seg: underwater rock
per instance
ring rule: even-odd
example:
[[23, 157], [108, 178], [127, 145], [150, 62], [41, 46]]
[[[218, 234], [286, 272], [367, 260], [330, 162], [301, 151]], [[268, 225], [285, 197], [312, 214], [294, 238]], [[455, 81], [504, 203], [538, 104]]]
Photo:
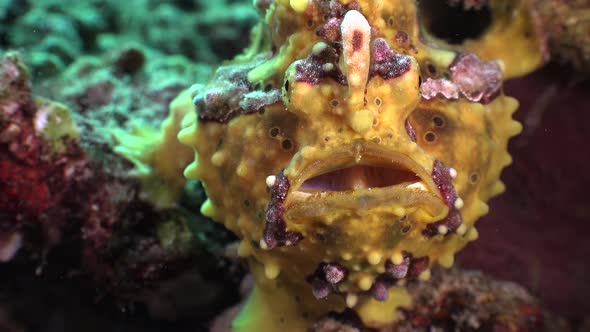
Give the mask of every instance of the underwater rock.
[[[190, 307], [210, 316], [238, 295], [226, 284], [237, 283], [243, 272], [239, 262], [234, 263], [223, 257], [223, 246], [232, 240], [222, 229], [217, 229], [202, 217], [179, 208], [158, 209], [139, 197], [138, 180], [127, 176], [128, 163], [115, 156], [107, 144], [97, 145], [92, 135], [82, 135], [72, 119], [82, 116], [103, 128], [108, 125], [100, 122], [100, 113], [93, 108], [97, 105], [115, 103], [111, 99], [93, 95], [110, 93], [103, 87], [84, 91], [91, 113], [71, 115], [71, 111], [63, 105], [35, 96], [28, 72], [19, 53], [7, 51], [0, 60], [0, 261], [9, 270], [13, 264], [36, 265], [39, 278], [56, 274], [83, 285], [81, 292], [91, 298], [95, 296], [128, 306], [138, 303], [149, 304], [153, 317], [184, 317]], [[188, 287], [204, 294], [202, 290], [207, 289], [209, 296], [198, 301], [183, 301], [184, 290], [176, 284]], [[177, 301], [183, 305], [176, 309], [168, 301]], [[202, 191], [199, 186], [193, 185], [186, 190]], [[80, 105], [75, 105], [78, 112], [82, 111]], [[192, 262], [199, 262], [196, 269]]]
[[[421, 331], [531, 331], [556, 331], [551, 328], [556, 322], [544, 323], [547, 317], [541, 304], [522, 287], [512, 282], [494, 280], [476, 271], [453, 269], [446, 271], [437, 268], [429, 281], [410, 285], [409, 290], [413, 300], [413, 305], [411, 309], [401, 309], [404, 318], [391, 330], [400, 332]], [[569, 331], [568, 327], [564, 327], [561, 331]]]
[[545, 32], [549, 51], [553, 59], [573, 65], [578, 70], [584, 72], [587, 77], [590, 73], [590, 1], [586, 0], [564, 1], [547, 1], [537, 0], [533, 2], [538, 14], [538, 19], [540, 23], [540, 27]]
[[23, 243], [21, 232], [29, 226], [37, 228], [42, 234], [43, 246], [51, 247], [60, 242], [63, 230], [69, 226], [66, 218], [67, 212], [60, 207], [69, 205], [69, 197], [77, 188], [77, 183], [84, 178], [88, 159], [77, 143], [78, 129], [70, 118], [70, 111], [63, 105], [33, 96], [28, 72], [22, 61], [22, 56], [15, 52], [6, 52], [0, 60], [0, 217], [2, 262], [9, 261]]

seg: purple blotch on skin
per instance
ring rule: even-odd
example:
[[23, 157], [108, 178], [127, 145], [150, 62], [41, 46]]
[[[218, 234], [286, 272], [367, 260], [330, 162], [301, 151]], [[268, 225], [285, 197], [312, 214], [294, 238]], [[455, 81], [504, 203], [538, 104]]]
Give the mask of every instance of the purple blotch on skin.
[[347, 276], [347, 272], [346, 268], [341, 265], [337, 263], [327, 263], [323, 265], [323, 270], [325, 277], [325, 278], [329, 283], [333, 284], [337, 284], [344, 280]]
[[336, 0], [329, 1], [319, 1], [315, 4], [319, 7], [320, 15], [324, 17], [325, 22], [319, 26], [315, 33], [322, 38], [332, 46], [340, 49], [342, 47], [341, 42], [341, 26], [344, 16], [348, 11], [353, 10], [361, 11], [360, 7], [355, 0], [347, 5], [342, 4]]
[[341, 37], [341, 27], [342, 19], [331, 17], [322, 25], [316, 30], [317, 35], [322, 38], [329, 42], [334, 43], [340, 41]]
[[[317, 54], [312, 53], [305, 59], [297, 61], [295, 67], [295, 80], [299, 82], [304, 82], [312, 84], [318, 84], [326, 78], [332, 78], [337, 82], [344, 85], [347, 84], [346, 78], [338, 66], [338, 55], [335, 49], [327, 45], [322, 51]], [[332, 64], [331, 70], [325, 70], [324, 65], [329, 63]]]
[[385, 268], [386, 274], [390, 276], [395, 279], [400, 279], [405, 278], [409, 270], [410, 262], [410, 257], [406, 255], [404, 255], [404, 259], [403, 259], [402, 263], [398, 264], [397, 265], [390, 261], [391, 260], [386, 261], [385, 266]]
[[234, 117], [238, 115], [247, 113], [241, 105], [246, 95], [254, 90], [254, 88], [247, 79], [247, 72], [261, 64], [270, 54], [264, 54], [255, 58], [251, 61], [246, 63], [221, 66], [216, 72], [212, 80], [207, 87], [198, 93], [193, 100], [199, 120], [204, 121], [215, 121], [221, 123], [226, 123]]
[[271, 199], [265, 215], [266, 219], [265, 227], [262, 238], [266, 244], [267, 248], [270, 249], [280, 246], [294, 245], [304, 238], [302, 233], [286, 231], [286, 223], [283, 218], [284, 212], [284, 208], [283, 204], [290, 186], [288, 180], [284, 174], [284, 170], [281, 170], [276, 176], [275, 182], [271, 188]]
[[332, 262], [328, 263], [324, 262], [319, 264], [314, 273], [306, 279], [311, 283], [313, 295], [318, 299], [324, 298], [332, 292], [336, 290], [335, 286], [345, 280], [348, 274], [348, 270], [343, 266], [337, 263]]
[[449, 68], [451, 76], [451, 81], [457, 86], [459, 90], [465, 98], [473, 102], [480, 102], [484, 104], [490, 103], [499, 95], [502, 82], [502, 72], [498, 64], [494, 61], [483, 61], [473, 53], [461, 53], [455, 59]]
[[393, 264], [390, 259], [385, 262], [385, 272], [378, 275], [368, 293], [378, 301], [383, 301], [387, 300], [388, 294], [388, 288], [394, 285], [396, 281], [404, 278], [413, 279], [417, 278], [420, 274], [428, 268], [429, 258], [426, 256], [418, 258], [414, 258], [412, 254], [404, 251], [403, 254], [403, 262], [397, 265]]
[[396, 33], [395, 40], [398, 44], [398, 45], [402, 46], [406, 45], [409, 41], [409, 37], [407, 33], [404, 31], [399, 31]]
[[433, 98], [440, 94], [447, 99], [459, 99], [459, 90], [457, 86], [452, 82], [446, 79], [442, 78], [434, 79], [428, 77], [424, 83], [420, 86], [421, 94], [423, 98], [428, 100]]
[[406, 119], [405, 124], [405, 128], [408, 135], [413, 142], [416, 142], [417, 140], [416, 132], [412, 125], [408, 119]]
[[452, 184], [452, 179], [450, 175], [449, 168], [445, 166], [439, 160], [435, 160], [433, 166], [432, 177], [449, 209], [448, 215], [442, 220], [430, 224], [424, 229], [423, 234], [427, 236], [431, 237], [439, 233], [438, 230], [440, 226], [445, 226], [450, 233], [454, 231], [462, 224], [462, 218], [454, 203], [458, 198], [456, 191]]
[[373, 41], [373, 63], [371, 67], [371, 77], [378, 75], [385, 79], [392, 79], [401, 76], [410, 70], [411, 66], [411, 57], [399, 54], [392, 50], [386, 40], [382, 38], [378, 38]]
[[388, 288], [392, 286], [392, 282], [386, 278], [380, 276], [378, 277], [377, 277], [369, 291], [372, 297], [374, 298], [378, 301], [383, 302], [387, 300], [388, 296]]
[[418, 276], [428, 268], [429, 262], [429, 257], [427, 256], [423, 256], [425, 257], [413, 258], [412, 257], [411, 261], [408, 273], [408, 277], [412, 279], [418, 278]]
[[242, 109], [244, 114], [249, 114], [257, 112], [263, 109], [264, 107], [281, 101], [281, 92], [278, 88], [270, 91], [262, 91], [258, 90], [250, 92], [244, 95], [242, 99], [239, 104]]
[[314, 278], [311, 283], [312, 291], [313, 296], [317, 299], [322, 299], [328, 296], [332, 291], [332, 285], [326, 281], [316, 278]]

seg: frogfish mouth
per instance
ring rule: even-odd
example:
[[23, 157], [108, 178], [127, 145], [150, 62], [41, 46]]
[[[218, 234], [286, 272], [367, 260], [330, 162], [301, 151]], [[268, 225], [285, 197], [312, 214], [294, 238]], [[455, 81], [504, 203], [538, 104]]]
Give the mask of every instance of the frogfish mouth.
[[363, 215], [373, 208], [390, 208], [392, 214], [396, 212], [400, 214], [401, 209], [422, 209], [434, 222], [442, 219], [448, 212], [447, 205], [431, 175], [426, 169], [404, 154], [388, 150], [376, 145], [358, 143], [357, 145], [343, 146], [329, 153], [324, 159], [307, 161], [299, 173], [290, 172], [292, 180], [290, 191], [285, 200], [285, 221], [301, 222], [302, 218], [310, 218], [331, 215], [342, 212], [347, 214], [356, 213]]

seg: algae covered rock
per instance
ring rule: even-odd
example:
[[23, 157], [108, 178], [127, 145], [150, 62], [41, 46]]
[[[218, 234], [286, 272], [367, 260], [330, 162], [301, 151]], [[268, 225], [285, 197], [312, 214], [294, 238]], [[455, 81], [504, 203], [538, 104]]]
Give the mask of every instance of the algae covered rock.
[[0, 59], [0, 146], [1, 153], [0, 160], [0, 222], [2, 226], [2, 261], [9, 261], [21, 245], [21, 231], [32, 223], [42, 230], [44, 239], [48, 246], [52, 246], [61, 240], [62, 232], [68, 223], [61, 217], [61, 209], [57, 208], [65, 203], [67, 196], [83, 176], [87, 160], [85, 154], [77, 145], [78, 130], [70, 117], [70, 112], [64, 105], [33, 96], [28, 72], [19, 53], [7, 51]]

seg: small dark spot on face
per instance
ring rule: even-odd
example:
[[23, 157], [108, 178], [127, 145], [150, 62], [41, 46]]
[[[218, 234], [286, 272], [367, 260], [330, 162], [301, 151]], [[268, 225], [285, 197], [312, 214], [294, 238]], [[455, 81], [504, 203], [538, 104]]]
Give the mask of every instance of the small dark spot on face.
[[445, 119], [442, 117], [437, 115], [432, 118], [434, 119], [432, 119], [435, 126], [435, 127], [440, 128], [444, 127], [446, 123]]
[[402, 227], [401, 232], [403, 234], [407, 234], [411, 229], [411, 225], [406, 225]]
[[437, 138], [435, 133], [431, 132], [427, 132], [424, 136], [424, 140], [431, 143], [435, 141], [436, 141]]
[[375, 97], [374, 102], [376, 106], [380, 106], [382, 104], [382, 100], [380, 98], [376, 98]]
[[269, 136], [273, 138], [278, 136], [280, 132], [280, 129], [276, 127], [274, 127], [269, 130]]
[[315, 232], [314, 236], [317, 240], [322, 242], [326, 240], [325, 236], [323, 234]]
[[375, 137], [373, 137], [373, 142], [377, 143], [375, 144], [380, 144], [381, 142], [381, 138], [377, 136]]
[[307, 28], [312, 28], [314, 24], [313, 21], [314, 20], [309, 19], [311, 20], [307, 20], [306, 23]]
[[291, 150], [293, 146], [292, 141], [288, 139], [284, 139], [281, 144], [281, 147], [285, 150]]
[[390, 27], [394, 25], [394, 22], [395, 20], [393, 16], [390, 16], [387, 20], [387, 25], [390, 26]]
[[363, 42], [363, 35], [361, 31], [359, 30], [354, 30], [352, 40], [353, 52], [355, 52], [361, 49]]
[[436, 75], [436, 67], [432, 64], [428, 64], [427, 67], [427, 69], [429, 73], [434, 75], [435, 73]]
[[422, 77], [420, 74], [419, 79], [419, 88], [422, 84]]
[[326, 136], [325, 138], [324, 136], [324, 140], [325, 142], [329, 142], [330, 138], [331, 137]]
[[284, 85], [285, 91], [287, 91], [288, 93], [289, 89], [289, 80], [286, 80]]
[[478, 179], [479, 178], [478, 173], [474, 172], [473, 173], [472, 172], [470, 176], [469, 180], [470, 178], [470, 183], [474, 184], [477, 183]]
[[408, 43], [409, 42], [409, 38], [408, 34], [404, 31], [398, 31], [395, 37], [396, 42], [400, 45], [404, 45]]
[[250, 205], [250, 201], [248, 200], [244, 200], [243, 204], [244, 204], [245, 207], [249, 207]]
[[273, 87], [272, 86], [271, 84], [267, 84], [265, 87], [264, 91], [267, 92], [271, 91]]
[[333, 99], [330, 101], [330, 105], [333, 107], [337, 107], [339, 105], [339, 101], [337, 99]]

